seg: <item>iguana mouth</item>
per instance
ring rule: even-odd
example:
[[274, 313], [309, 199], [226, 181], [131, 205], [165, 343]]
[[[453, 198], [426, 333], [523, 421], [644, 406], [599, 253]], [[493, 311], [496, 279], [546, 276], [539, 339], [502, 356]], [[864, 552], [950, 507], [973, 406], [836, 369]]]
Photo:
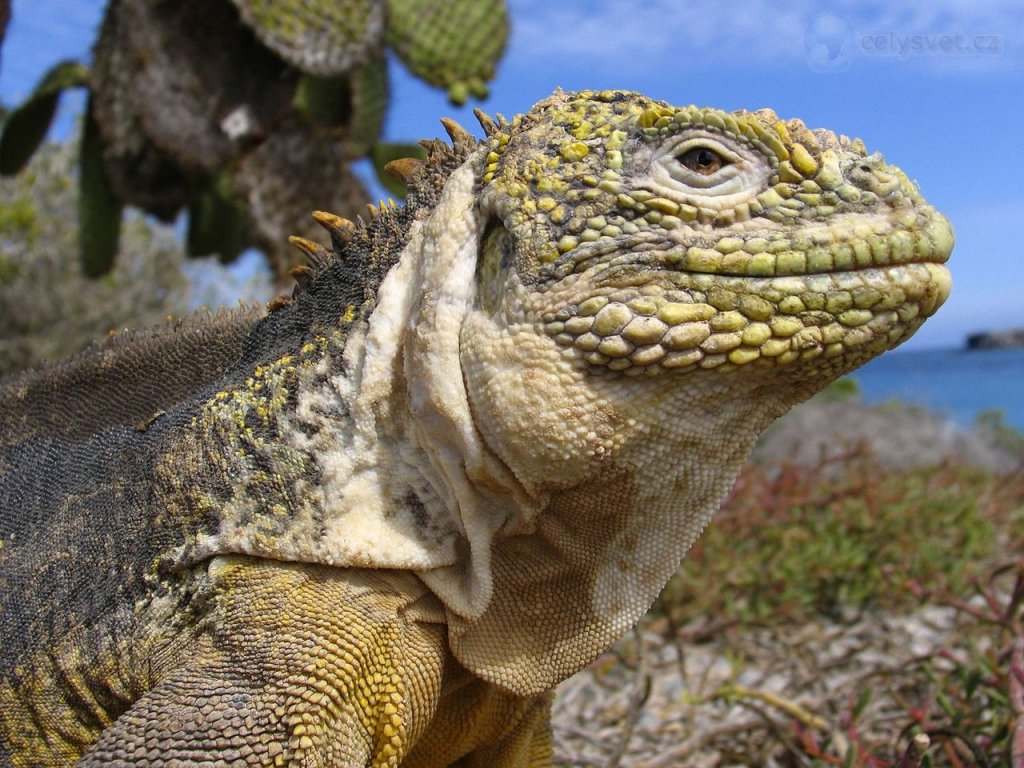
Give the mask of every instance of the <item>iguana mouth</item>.
[[898, 216], [850, 216], [846, 222], [840, 216], [832, 226], [806, 230], [795, 234], [756, 230], [736, 236], [692, 238], [693, 242], [677, 244], [646, 231], [630, 237], [610, 238], [579, 246], [570, 259], [549, 267], [548, 275], [557, 277], [599, 269], [601, 281], [615, 282], [621, 272], [641, 269], [728, 277], [747, 277], [760, 278], [827, 274], [920, 263], [945, 264], [952, 250], [954, 239], [949, 221], [929, 208], [922, 212], [908, 212], [910, 221], [900, 221]]
[[702, 248], [647, 250], [600, 259], [601, 246], [581, 253], [572, 270], [594, 287], [585, 299], [542, 316], [544, 332], [593, 367], [634, 375], [756, 365], [778, 366], [819, 357], [839, 366], [881, 346], [893, 346], [908, 336], [947, 299], [951, 285], [949, 272], [943, 265], [952, 247], [952, 233], [945, 218], [934, 216], [935, 224], [914, 233], [904, 230], [870, 240], [845, 242], [830, 263], [812, 246], [801, 259], [793, 249], [762, 252], [774, 261], [749, 256], [730, 258], [738, 250]]

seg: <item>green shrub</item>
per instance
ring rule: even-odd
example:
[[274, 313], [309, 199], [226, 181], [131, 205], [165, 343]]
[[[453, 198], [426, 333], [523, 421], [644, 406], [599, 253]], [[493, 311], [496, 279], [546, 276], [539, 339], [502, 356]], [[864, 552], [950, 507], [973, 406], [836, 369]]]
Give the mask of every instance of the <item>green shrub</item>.
[[940, 585], [956, 593], [980, 573], [1001, 537], [1014, 536], [1024, 512], [1024, 481], [1017, 477], [998, 477], [973, 468], [946, 466], [892, 473], [863, 455], [814, 467], [746, 468], [725, 506], [695, 546], [663, 593], [659, 605], [677, 620], [705, 613], [727, 621], [799, 620], [814, 614], [840, 615], [844, 609], [899, 608], [916, 602], [907, 583]]

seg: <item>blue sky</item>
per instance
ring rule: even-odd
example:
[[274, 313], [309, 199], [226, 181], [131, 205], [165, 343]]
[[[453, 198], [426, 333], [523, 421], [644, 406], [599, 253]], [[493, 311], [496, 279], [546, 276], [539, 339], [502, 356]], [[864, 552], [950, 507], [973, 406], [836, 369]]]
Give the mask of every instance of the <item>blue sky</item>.
[[[928, 0], [815, 3], [808, 0], [735, 0], [729, 3], [673, 0], [508, 0], [513, 31], [489, 98], [478, 106], [511, 116], [557, 88], [630, 88], [678, 104], [693, 103], [730, 109], [771, 107], [784, 117], [800, 117], [811, 127], [825, 127], [860, 138], [918, 181], [927, 199], [952, 219], [959, 241], [951, 263], [956, 286], [948, 303], [907, 347], [958, 346], [969, 331], [1024, 325], [1024, 259], [1020, 233], [1024, 218], [1024, 18], [1018, 0], [979, 2]], [[87, 58], [104, 3], [100, 0], [16, 0], [0, 66], [0, 100], [9, 105], [24, 97], [48, 66], [63, 57]], [[438, 117], [453, 116], [469, 127], [477, 126], [469, 110], [450, 107], [442, 92], [420, 84], [392, 62], [392, 104], [386, 136], [400, 141], [439, 134]], [[66, 131], [77, 104], [68, 99], [59, 130]]]

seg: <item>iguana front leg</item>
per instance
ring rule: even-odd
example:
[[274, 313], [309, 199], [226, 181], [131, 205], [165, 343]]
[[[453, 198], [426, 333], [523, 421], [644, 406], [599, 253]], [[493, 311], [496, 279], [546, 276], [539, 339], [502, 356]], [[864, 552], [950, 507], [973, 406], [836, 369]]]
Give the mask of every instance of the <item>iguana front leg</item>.
[[438, 708], [430, 725], [402, 765], [402, 768], [432, 768], [457, 764], [461, 768], [549, 768], [552, 764], [552, 737], [550, 725], [551, 693], [533, 697], [517, 697], [471, 675], [451, 661]]
[[[208, 631], [197, 642], [188, 657], [110, 726], [84, 755], [81, 766], [207, 764], [211, 765], [380, 766], [407, 765], [405, 758], [430, 725], [431, 733], [410, 763], [419, 766], [446, 766], [477, 750], [490, 766], [540, 766], [550, 761], [545, 702], [514, 697], [467, 675], [448, 654], [444, 625], [431, 621], [438, 604], [414, 576], [383, 571], [338, 570], [319, 566], [281, 564], [240, 557], [214, 559], [209, 569], [215, 600]], [[467, 764], [482, 764], [471, 756]]]

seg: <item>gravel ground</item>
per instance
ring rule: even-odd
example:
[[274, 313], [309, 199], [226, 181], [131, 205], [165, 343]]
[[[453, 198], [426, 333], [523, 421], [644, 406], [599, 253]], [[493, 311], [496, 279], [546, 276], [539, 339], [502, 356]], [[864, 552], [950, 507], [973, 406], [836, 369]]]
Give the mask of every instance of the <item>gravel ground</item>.
[[640, 630], [621, 640], [614, 648], [558, 688], [553, 718], [557, 759], [566, 765], [647, 767], [680, 766], [703, 768], [732, 765], [785, 766], [786, 741], [792, 740], [794, 720], [814, 732], [819, 741], [832, 740], [836, 753], [844, 755], [848, 741], [842, 724], [863, 691], [871, 690], [872, 698], [858, 719], [860, 731], [876, 748], [888, 746], [894, 760], [906, 749], [908, 737], [900, 732], [908, 721], [906, 703], [925, 697], [918, 662], [949, 646], [957, 632], [958, 616], [953, 609], [930, 607], [905, 616], [874, 613], [843, 622], [817, 621], [799, 627], [747, 628], [740, 632], [706, 626], [687, 627], [676, 636], [662, 620], [646, 619]]

